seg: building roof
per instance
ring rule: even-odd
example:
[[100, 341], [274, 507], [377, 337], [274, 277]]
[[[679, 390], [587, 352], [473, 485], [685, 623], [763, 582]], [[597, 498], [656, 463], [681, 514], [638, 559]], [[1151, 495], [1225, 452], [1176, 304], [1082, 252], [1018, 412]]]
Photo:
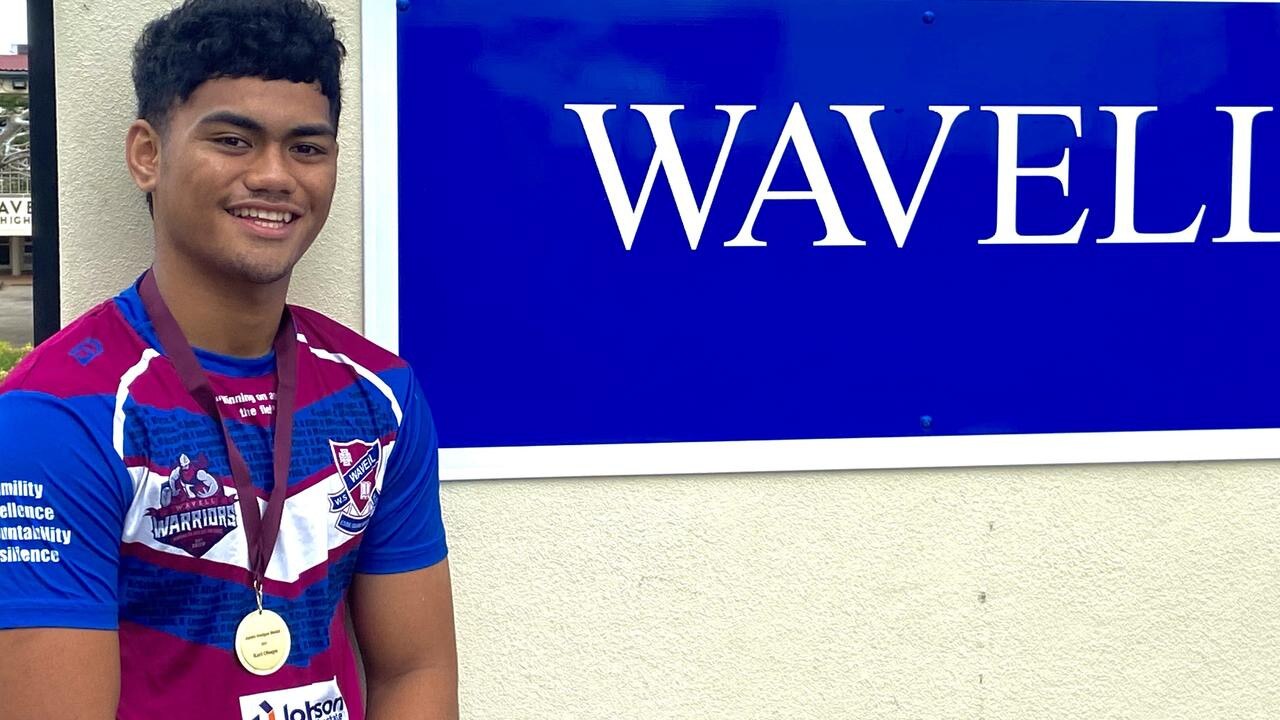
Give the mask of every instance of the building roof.
[[26, 72], [29, 70], [28, 63], [29, 56], [25, 55], [0, 55], [0, 72]]

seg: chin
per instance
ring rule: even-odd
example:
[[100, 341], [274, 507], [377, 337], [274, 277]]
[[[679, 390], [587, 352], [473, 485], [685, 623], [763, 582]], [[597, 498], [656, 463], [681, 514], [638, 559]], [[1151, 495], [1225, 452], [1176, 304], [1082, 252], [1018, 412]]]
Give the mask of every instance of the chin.
[[243, 275], [244, 279], [252, 283], [262, 285], [267, 285], [274, 284], [289, 277], [291, 270], [286, 270], [270, 271], [262, 270], [249, 273]]
[[295, 263], [289, 262], [254, 262], [242, 260], [238, 262], [234, 261], [225, 268], [225, 274], [242, 282], [259, 285], [270, 285], [286, 279], [290, 276]]

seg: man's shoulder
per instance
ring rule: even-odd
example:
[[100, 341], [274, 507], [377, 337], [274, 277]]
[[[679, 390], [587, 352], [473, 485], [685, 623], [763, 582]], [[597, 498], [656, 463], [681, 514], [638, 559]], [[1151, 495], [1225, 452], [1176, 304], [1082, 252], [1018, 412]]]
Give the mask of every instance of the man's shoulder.
[[120, 312], [113, 299], [107, 299], [81, 315], [57, 333], [40, 344], [15, 367], [0, 385], [0, 396], [15, 391], [32, 391], [59, 398], [67, 398], [116, 392], [122, 377], [141, 360], [146, 346], [131, 328]]
[[297, 328], [307, 346], [316, 354], [341, 355], [352, 362], [374, 373], [380, 374], [392, 370], [407, 369], [407, 363], [401, 357], [366, 338], [350, 328], [318, 311], [291, 304], [290, 309], [294, 316]]

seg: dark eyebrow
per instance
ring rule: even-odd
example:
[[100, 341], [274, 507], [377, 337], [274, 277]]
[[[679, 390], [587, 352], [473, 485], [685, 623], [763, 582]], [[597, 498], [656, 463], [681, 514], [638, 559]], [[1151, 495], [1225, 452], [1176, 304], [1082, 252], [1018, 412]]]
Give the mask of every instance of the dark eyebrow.
[[264, 128], [260, 123], [248, 117], [229, 111], [217, 111], [202, 117], [198, 124], [214, 124], [219, 123], [232, 125], [253, 132], [261, 132]]
[[319, 123], [317, 124], [308, 124], [297, 126], [290, 130], [287, 134], [288, 138], [324, 136], [336, 138], [336, 130], [330, 125], [326, 123]]
[[[250, 132], [260, 133], [265, 131], [264, 125], [251, 118], [229, 111], [216, 111], [200, 119], [199, 124], [227, 124], [238, 127]], [[336, 138], [336, 131], [329, 123], [316, 123], [297, 126], [289, 130], [285, 137], [290, 138], [323, 136]]]

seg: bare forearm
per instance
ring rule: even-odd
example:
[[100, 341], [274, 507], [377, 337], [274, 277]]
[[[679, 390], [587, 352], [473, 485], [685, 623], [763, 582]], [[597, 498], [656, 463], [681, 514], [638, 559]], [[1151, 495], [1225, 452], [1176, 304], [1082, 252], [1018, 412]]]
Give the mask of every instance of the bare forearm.
[[0, 718], [31, 720], [107, 720], [116, 716], [120, 685], [118, 640], [115, 631], [58, 629], [0, 630]]
[[448, 563], [445, 559], [430, 567], [399, 574], [357, 574], [352, 584], [352, 622], [366, 671], [368, 702], [367, 720], [455, 720], [459, 717], [458, 698], [458, 667]]
[[457, 720], [459, 716], [456, 670], [421, 669], [389, 677], [368, 677], [368, 709], [366, 720]]

